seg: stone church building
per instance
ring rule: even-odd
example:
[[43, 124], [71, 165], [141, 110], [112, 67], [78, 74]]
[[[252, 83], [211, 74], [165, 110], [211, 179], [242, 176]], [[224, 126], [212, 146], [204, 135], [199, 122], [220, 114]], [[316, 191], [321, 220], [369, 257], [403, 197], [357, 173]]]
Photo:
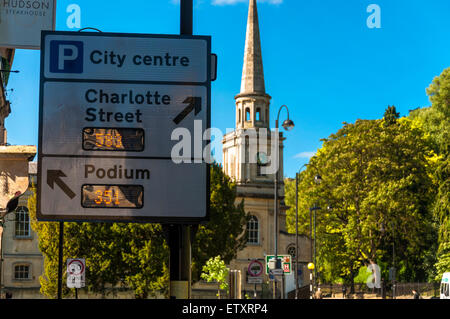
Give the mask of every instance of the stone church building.
[[[250, 214], [251, 218], [247, 226], [249, 235], [247, 245], [230, 264], [230, 269], [240, 270], [242, 278], [242, 289], [250, 296], [255, 296], [267, 295], [263, 287], [272, 288], [268, 285], [269, 279], [264, 270], [262, 277], [263, 284], [253, 284], [258, 280], [249, 275], [247, 269], [252, 260], [259, 260], [265, 268], [265, 255], [274, 255], [274, 186], [275, 174], [264, 174], [263, 167], [267, 165], [271, 155], [270, 122], [270, 112], [278, 112], [280, 106], [270, 106], [271, 96], [266, 92], [264, 76], [258, 17], [256, 0], [250, 0], [246, 35], [243, 67], [240, 92], [235, 96], [236, 112], [235, 130], [223, 136], [223, 171], [234, 180], [237, 185], [237, 203], [244, 199], [245, 211]], [[279, 148], [278, 196], [279, 200], [278, 221], [278, 248], [277, 255], [291, 255], [293, 258], [291, 275], [285, 276], [285, 293], [295, 289], [294, 270], [299, 269], [299, 287], [309, 284], [309, 272], [306, 265], [311, 261], [309, 237], [299, 236], [299, 251], [298, 266], [294, 266], [295, 256], [295, 234], [289, 234], [286, 230], [286, 210], [290, 208], [284, 204], [283, 145], [284, 137], [280, 129]], [[258, 145], [256, 154], [250, 150], [251, 143], [257, 143], [260, 133], [264, 128], [268, 131], [267, 145]], [[252, 129], [256, 134], [248, 134]]]

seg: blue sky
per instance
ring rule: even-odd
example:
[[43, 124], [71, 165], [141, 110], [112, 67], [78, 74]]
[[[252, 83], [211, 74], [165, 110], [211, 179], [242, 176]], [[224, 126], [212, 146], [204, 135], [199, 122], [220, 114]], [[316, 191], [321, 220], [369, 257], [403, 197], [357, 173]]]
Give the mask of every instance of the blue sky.
[[[281, 104], [286, 104], [296, 125], [293, 131], [284, 133], [286, 137], [284, 153], [285, 176], [292, 177], [321, 145], [320, 139], [327, 137], [342, 127], [342, 122], [353, 122], [358, 119], [379, 119], [388, 105], [395, 105], [403, 117], [411, 109], [430, 105], [425, 90], [434, 78], [450, 65], [450, 0], [265, 0], [258, 3], [263, 59], [267, 93], [272, 96], [271, 107], [271, 127]], [[248, 5], [248, 0], [194, 0], [194, 35], [212, 35], [212, 51], [218, 55], [218, 77], [212, 86], [212, 126], [224, 131], [234, 127], [235, 117], [234, 96], [239, 93], [242, 68]], [[71, 4], [78, 4], [81, 9], [81, 27], [94, 27], [106, 32], [179, 34], [179, 0], [137, 0], [125, 2], [74, 0], [58, 0], [56, 30], [70, 30], [66, 24], [68, 14], [65, 9]], [[8, 85], [8, 97], [11, 101], [12, 113], [6, 120], [9, 144], [37, 145], [38, 124], [39, 50], [17, 50], [12, 68], [21, 72], [12, 74]], [[381, 10], [381, 28], [368, 28], [366, 19], [372, 14], [366, 10], [370, 4], [377, 4]], [[217, 150], [215, 156], [221, 163], [221, 151]]]

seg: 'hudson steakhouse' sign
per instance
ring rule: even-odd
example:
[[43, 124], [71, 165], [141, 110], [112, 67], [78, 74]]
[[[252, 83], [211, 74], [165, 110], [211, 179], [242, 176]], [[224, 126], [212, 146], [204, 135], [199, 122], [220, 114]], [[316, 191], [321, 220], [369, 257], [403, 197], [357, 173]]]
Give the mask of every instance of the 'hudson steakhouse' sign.
[[6, 47], [32, 49], [40, 49], [41, 30], [54, 30], [56, 2], [55, 0], [0, 0], [0, 47]]

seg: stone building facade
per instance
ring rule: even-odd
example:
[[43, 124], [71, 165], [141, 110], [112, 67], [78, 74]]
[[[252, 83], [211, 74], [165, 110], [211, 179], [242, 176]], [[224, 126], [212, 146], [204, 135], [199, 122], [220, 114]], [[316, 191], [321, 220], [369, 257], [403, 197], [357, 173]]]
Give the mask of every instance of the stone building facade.
[[[266, 294], [270, 288], [268, 275], [263, 275], [263, 284], [254, 284], [255, 279], [247, 271], [249, 265], [252, 260], [259, 260], [265, 266], [265, 255], [274, 255], [275, 246], [274, 231], [274, 188], [275, 174], [265, 174], [264, 170], [276, 157], [276, 146], [272, 144], [277, 142], [270, 133], [270, 110], [277, 112], [280, 106], [270, 107], [271, 96], [266, 93], [265, 86], [257, 8], [256, 0], [250, 0], [247, 25], [243, 67], [240, 93], [235, 96], [236, 110], [235, 130], [225, 135], [223, 139], [223, 171], [237, 183], [237, 203], [244, 199], [245, 211], [252, 216], [247, 226], [249, 233], [247, 247], [238, 253], [237, 257], [230, 264], [230, 269], [241, 270], [242, 278], [242, 289], [250, 295], [268, 296], [263, 292], [266, 286]], [[278, 193], [279, 203], [278, 218], [277, 255], [290, 255], [295, 258], [295, 235], [286, 232], [286, 206], [284, 202], [283, 161], [283, 142], [285, 138], [280, 130], [278, 142], [279, 163], [278, 179]], [[306, 264], [311, 261], [310, 246], [310, 239], [304, 236], [299, 236], [299, 247], [298, 266], [293, 262], [293, 270], [291, 275], [285, 276], [285, 293], [291, 291], [295, 288], [294, 269], [299, 269], [299, 287], [309, 284], [309, 275]]]
[[[38, 236], [32, 229], [29, 215], [28, 200], [32, 193], [31, 187], [20, 198], [16, 209], [5, 216], [2, 250], [2, 261], [1, 284], [3, 297], [18, 299], [27, 298], [37, 299], [44, 297], [40, 293], [40, 288], [39, 277], [44, 273], [44, 258], [41, 253], [38, 246]], [[32, 183], [36, 184], [37, 174], [37, 162], [29, 162], [30, 187]]]

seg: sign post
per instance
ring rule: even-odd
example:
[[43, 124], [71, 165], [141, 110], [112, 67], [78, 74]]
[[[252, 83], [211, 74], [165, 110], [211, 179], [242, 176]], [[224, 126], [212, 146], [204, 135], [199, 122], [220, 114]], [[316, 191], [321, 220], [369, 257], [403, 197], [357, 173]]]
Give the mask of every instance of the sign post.
[[79, 258], [75, 259], [67, 259], [67, 288], [75, 288], [75, 298], [78, 299], [78, 293], [77, 289], [85, 287], [85, 258]]
[[[177, 299], [189, 299], [191, 296], [191, 274], [192, 242], [196, 229], [194, 225], [178, 224], [165, 224], [163, 227], [168, 237], [168, 242], [170, 251], [169, 266], [170, 278], [169, 291], [169, 297]], [[180, 0], [180, 35], [192, 36], [193, 32], [193, 0]], [[192, 97], [190, 105], [186, 108], [175, 118], [175, 122], [179, 122], [190, 112], [194, 109], [196, 115], [200, 109], [198, 105], [199, 101]]]
[[264, 271], [264, 266], [259, 260], [255, 259], [251, 261], [250, 262], [248, 266], [247, 272], [249, 276], [247, 276], [247, 282], [250, 284], [254, 283], [254, 298], [258, 297], [257, 296], [257, 291], [256, 293], [257, 288], [257, 284], [261, 284], [263, 283], [263, 279], [262, 275]]

